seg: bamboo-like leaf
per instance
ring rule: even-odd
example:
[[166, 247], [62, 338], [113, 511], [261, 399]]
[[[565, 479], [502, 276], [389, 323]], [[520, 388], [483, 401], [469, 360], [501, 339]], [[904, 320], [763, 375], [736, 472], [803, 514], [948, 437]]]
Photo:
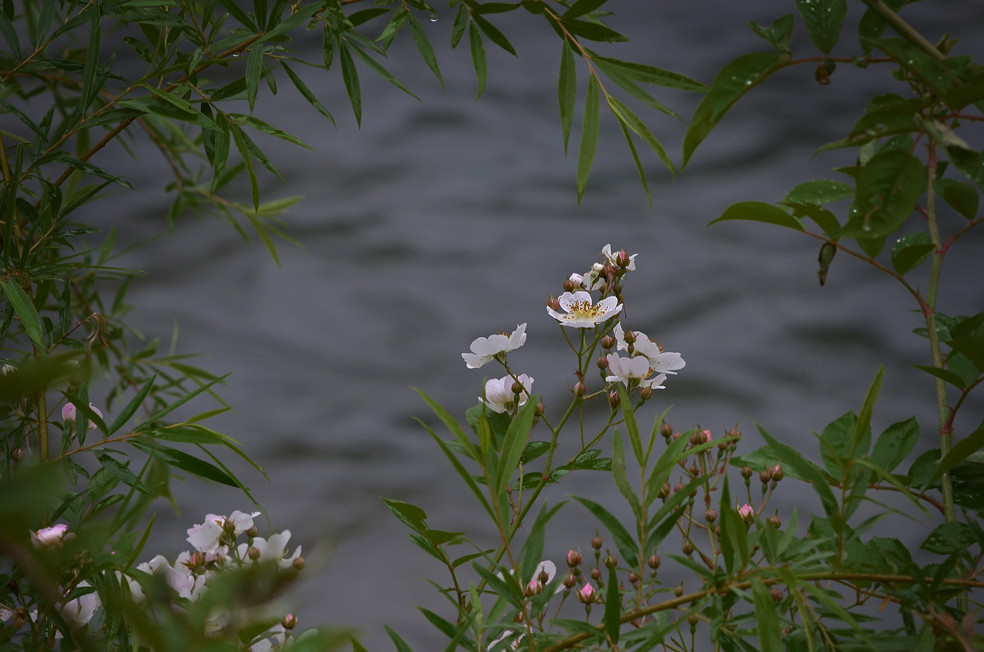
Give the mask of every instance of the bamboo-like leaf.
[[747, 528], [734, 505], [731, 497], [728, 479], [726, 475], [723, 485], [720, 504], [720, 541], [727, 571], [729, 576], [733, 575], [740, 570], [747, 567], [750, 561], [747, 537]]
[[81, 98], [76, 110], [79, 115], [83, 115], [96, 95], [95, 78], [98, 67], [101, 39], [101, 17], [99, 11], [93, 11], [90, 21], [91, 23], [85, 63], [83, 70]]
[[577, 0], [562, 14], [562, 18], [570, 20], [594, 11], [606, 3], [608, 0]]
[[636, 518], [640, 519], [642, 515], [639, 498], [633, 490], [632, 486], [629, 482], [626, 470], [624, 445], [620, 433], [616, 430], [612, 439], [612, 473], [616, 486], [625, 499], [629, 502]]
[[156, 379], [156, 375], [148, 379], [141, 387], [133, 398], [118, 414], [116, 418], [109, 427], [107, 434], [111, 435], [118, 431], [133, 415], [141, 406], [153, 385]]
[[452, 48], [456, 48], [464, 34], [465, 30], [470, 23], [468, 16], [468, 11], [465, 4], [463, 3], [458, 6], [452, 26], [451, 35], [451, 44]]
[[412, 39], [427, 66], [435, 75], [438, 79], [443, 89], [444, 83], [433, 48], [426, 34], [422, 25], [416, 17], [410, 12], [408, 18]]
[[256, 32], [258, 31], [258, 27], [248, 14], [247, 14], [241, 9], [237, 0], [220, 0], [221, 5], [229, 12], [229, 14], [233, 17], [249, 30]]
[[245, 77], [248, 105], [251, 112], [253, 111], [258, 91], [260, 80], [263, 74], [264, 68], [263, 59], [264, 55], [262, 43], [258, 41], [253, 44], [249, 51], [246, 64]]
[[486, 511], [490, 517], [495, 518], [493, 510], [487, 501], [483, 493], [476, 483], [473, 477], [464, 467], [455, 455], [453, 451], [428, 427], [422, 422], [420, 422], [434, 440], [466, 485]]
[[412, 650], [402, 638], [393, 630], [388, 626], [384, 624], [384, 628], [394, 644], [396, 648], [397, 652], [412, 652]]
[[598, 82], [592, 75], [589, 80], [584, 110], [581, 139], [579, 148], [576, 177], [577, 181], [577, 192], [578, 204], [582, 199], [597, 146], [599, 123], [599, 106], [600, 100]]
[[775, 603], [770, 594], [769, 590], [758, 577], [752, 577], [752, 591], [759, 646], [760, 652], [784, 652], [781, 635], [782, 627], [776, 608]]
[[300, 94], [320, 113], [331, 121], [333, 126], [335, 126], [334, 118], [331, 114], [321, 103], [309, 88], [297, 74], [289, 67], [285, 61], [281, 60], [280, 64]]
[[353, 44], [350, 50], [374, 72], [382, 78], [420, 102], [420, 98], [404, 85], [391, 73], [377, 61], [359, 47]]
[[472, 13], [472, 20], [491, 41], [514, 56], [518, 56], [513, 46], [503, 34], [492, 24], [477, 13]]
[[612, 513], [599, 504], [586, 498], [575, 496], [571, 496], [577, 501], [587, 508], [602, 524], [611, 534], [622, 558], [626, 560], [634, 560], [639, 558], [639, 549], [632, 536]]
[[152, 441], [134, 438], [129, 441], [136, 448], [179, 469], [206, 479], [228, 486], [242, 488], [242, 484], [228, 472], [211, 463], [174, 448], [168, 447]]
[[21, 49], [18, 37], [17, 31], [4, 11], [0, 10], [0, 32], [7, 44], [10, 51], [19, 61], [22, 57]]
[[879, 394], [884, 374], [884, 366], [880, 366], [875, 378], [867, 391], [865, 399], [860, 410], [853, 434], [853, 442], [851, 450], [851, 457], [868, 454], [868, 442], [861, 446], [862, 440], [869, 435], [873, 410]]
[[240, 127], [232, 123], [229, 123], [231, 133], [234, 142], [243, 160], [250, 185], [252, 202], [255, 210], [259, 205], [259, 191], [258, 182], [255, 171], [253, 158], [247, 143], [248, 138]]
[[14, 278], [0, 279], [0, 284], [9, 302], [28, 336], [35, 346], [42, 351], [46, 350], [43, 330], [40, 317], [32, 301], [23, 288]]
[[609, 106], [619, 121], [623, 123], [643, 139], [671, 172], [675, 179], [675, 167], [661, 144], [645, 123], [641, 120], [623, 103], [612, 95], [607, 97]]
[[780, 461], [784, 469], [793, 475], [810, 483], [820, 499], [825, 511], [829, 515], [838, 512], [838, 503], [825, 477], [817, 465], [803, 457], [799, 451], [785, 444], [780, 443], [761, 427], [758, 427], [759, 432], [766, 441], [769, 447]]
[[361, 128], [362, 102], [360, 85], [358, 73], [355, 67], [353, 59], [346, 42], [340, 40], [339, 45], [339, 53], [342, 69], [343, 80], [358, 126]]
[[620, 120], [619, 125], [621, 129], [627, 145], [628, 146], [638, 173], [645, 193], [650, 206], [652, 208], [652, 198], [645, 175], [645, 172], [634, 143], [629, 128]]
[[589, 50], [591, 60], [607, 73], [615, 71], [637, 82], [661, 86], [685, 91], [705, 93], [712, 88], [685, 75], [646, 64], [616, 59], [600, 56]]
[[46, 39], [54, 21], [56, 9], [56, 4], [55, 0], [43, 0], [41, 10], [36, 29], [35, 40], [34, 46], [39, 49]]
[[495, 490], [497, 494], [503, 494], [508, 486], [517, 467], [526, 443], [529, 437], [538, 397], [533, 395], [526, 403], [512, 420], [507, 431], [503, 442], [498, 473], [495, 479]]
[[469, 42], [470, 51], [478, 85], [476, 100], [481, 97], [487, 82], [487, 62], [482, 35], [474, 22], [470, 22], [468, 26]]
[[603, 618], [603, 622], [607, 638], [613, 646], [619, 642], [620, 629], [621, 601], [621, 593], [619, 587], [616, 569], [613, 565], [609, 570], [608, 584], [605, 601], [605, 608]]

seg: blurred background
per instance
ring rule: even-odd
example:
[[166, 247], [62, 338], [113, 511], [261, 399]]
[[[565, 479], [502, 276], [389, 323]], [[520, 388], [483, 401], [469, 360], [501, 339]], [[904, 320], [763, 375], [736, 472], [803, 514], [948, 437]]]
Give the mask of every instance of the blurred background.
[[[885, 67], [861, 72], [841, 64], [827, 87], [816, 84], [811, 63], [776, 74], [735, 106], [676, 179], [640, 144], [653, 198], [650, 207], [621, 134], [603, 110], [602, 131], [586, 194], [578, 206], [574, 177], [581, 114], [576, 115], [569, 156], [564, 154], [555, 93], [561, 44], [543, 19], [520, 12], [490, 17], [513, 42], [518, 59], [487, 44], [490, 81], [480, 101], [466, 42], [453, 52], [448, 45], [454, 11], [439, 7], [435, 22], [423, 22], [436, 48], [446, 88], [427, 69], [406, 33], [396, 39], [384, 64], [421, 99], [417, 101], [361, 67], [364, 111], [361, 129], [357, 128], [337, 70], [304, 78], [338, 122], [334, 129], [283, 80], [278, 96], [260, 99], [257, 115], [310, 143], [313, 151], [259, 141], [290, 183], [264, 176], [265, 199], [304, 195], [289, 212], [290, 234], [301, 246], [281, 245], [279, 270], [259, 243], [247, 247], [227, 223], [183, 216], [173, 232], [116, 261], [146, 272], [131, 287], [132, 321], [148, 336], [167, 340], [177, 325], [179, 351], [205, 354], [195, 362], [217, 374], [233, 372], [219, 392], [234, 408], [210, 424], [240, 441], [271, 479], [229, 459], [269, 514], [261, 532], [289, 529], [309, 560], [304, 582], [290, 596], [303, 628], [329, 623], [359, 627], [368, 650], [393, 649], [381, 627], [387, 622], [417, 650], [434, 650], [441, 640], [414, 605], [452, 616], [425, 578], [446, 582], [443, 569], [406, 539], [406, 529], [387, 510], [380, 496], [410, 501], [427, 511], [431, 527], [472, 533], [481, 546], [495, 543], [482, 515], [415, 416], [439, 428], [413, 387], [421, 388], [459, 417], [477, 400], [485, 376], [500, 375], [494, 366], [468, 371], [459, 356], [474, 338], [528, 323], [526, 346], [509, 356], [514, 370], [531, 375], [550, 415], [566, 408], [575, 361], [544, 303], [571, 272], [585, 272], [607, 242], [639, 256], [625, 287], [629, 323], [684, 356], [687, 364], [639, 415], [645, 425], [672, 404], [668, 421], [681, 431], [699, 424], [719, 436], [736, 424], [746, 434], [740, 452], [761, 446], [755, 425], [819, 459], [813, 431], [860, 404], [881, 363], [886, 377], [873, 423], [876, 432], [915, 414], [924, 432], [920, 450], [936, 447], [933, 383], [910, 364], [928, 361], [928, 342], [910, 332], [923, 324], [912, 298], [892, 280], [844, 254], [835, 259], [825, 287], [816, 280], [818, 241], [764, 224], [708, 223], [737, 200], [779, 201], [792, 186], [813, 178], [838, 178], [831, 168], [853, 163], [854, 151], [813, 152], [847, 133], [873, 92], [904, 92]], [[710, 85], [716, 71], [739, 54], [771, 49], [746, 26], [794, 11], [792, 2], [613, 2], [610, 24], [631, 42], [596, 46], [599, 53], [679, 71]], [[139, 166], [122, 160], [139, 192], [119, 195], [106, 213], [80, 220], [117, 225], [123, 244], [160, 232], [168, 207], [168, 169], [151, 146], [136, 145]], [[174, 554], [185, 547], [185, 530], [208, 513], [251, 508], [240, 494], [190, 480], [174, 484], [180, 516], [161, 504], [153, 553]], [[961, 39], [956, 53], [982, 53], [984, 6], [975, 0], [953, 0], [908, 6], [902, 14], [934, 42], [948, 30]], [[947, 256], [939, 308], [950, 315], [979, 311], [984, 303], [978, 232]], [[545, 552], [560, 565], [567, 547], [588, 547], [597, 526], [582, 507], [569, 504], [559, 515]], [[620, 498], [608, 476], [585, 474], [559, 491], [588, 496], [621, 514]], [[678, 166], [685, 124], [667, 116], [639, 109]], [[701, 96], [656, 88], [653, 93], [688, 121]], [[809, 499], [784, 482], [775, 503], [786, 520], [792, 505], [809, 511]], [[957, 432], [969, 433], [984, 413], [980, 402], [966, 407]], [[794, 56], [817, 56], [797, 16]], [[849, 27], [835, 52], [860, 52]], [[574, 429], [559, 455], [576, 452]], [[862, 4], [851, 3], [850, 26]], [[201, 399], [197, 412], [214, 407]]]

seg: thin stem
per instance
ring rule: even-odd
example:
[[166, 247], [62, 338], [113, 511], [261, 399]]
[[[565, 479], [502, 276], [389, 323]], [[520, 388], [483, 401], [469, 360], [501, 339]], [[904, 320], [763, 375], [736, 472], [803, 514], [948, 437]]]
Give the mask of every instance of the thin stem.
[[871, 10], [883, 18], [890, 27], [906, 40], [922, 50], [935, 59], [942, 61], [946, 56], [895, 12], [880, 0], [862, 0]]

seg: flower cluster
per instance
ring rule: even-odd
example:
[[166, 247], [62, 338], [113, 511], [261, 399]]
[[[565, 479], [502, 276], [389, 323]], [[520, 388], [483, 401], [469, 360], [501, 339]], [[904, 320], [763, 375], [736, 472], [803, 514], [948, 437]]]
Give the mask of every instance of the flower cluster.
[[[228, 516], [207, 514], [203, 521], [187, 529], [187, 540], [192, 549], [181, 552], [173, 563], [161, 554], [136, 566], [135, 570], [125, 575], [116, 570], [117, 580], [126, 585], [134, 602], [138, 604], [146, 603], [144, 575], [159, 578], [179, 601], [195, 602], [203, 595], [212, 581], [221, 573], [255, 564], [275, 564], [283, 572], [296, 572], [305, 566], [299, 545], [290, 553], [287, 545], [291, 536], [289, 529], [266, 538], [257, 536], [257, 529], [253, 521], [260, 513], [235, 511]], [[66, 595], [82, 593], [79, 597], [64, 602], [59, 608], [62, 617], [74, 628], [84, 628], [102, 606], [99, 596], [86, 581], [81, 581], [66, 591]], [[280, 624], [255, 637], [251, 650], [255, 652], [283, 649], [297, 619], [289, 613]], [[73, 537], [66, 524], [58, 524], [31, 532], [32, 545], [39, 549], [57, 547]], [[207, 616], [204, 634], [216, 637], [233, 623], [234, 614], [227, 611], [217, 610]], [[14, 611], [5, 608], [0, 611], [0, 620], [5, 621], [13, 617], [18, 620]], [[20, 620], [35, 622], [36, 613]]]

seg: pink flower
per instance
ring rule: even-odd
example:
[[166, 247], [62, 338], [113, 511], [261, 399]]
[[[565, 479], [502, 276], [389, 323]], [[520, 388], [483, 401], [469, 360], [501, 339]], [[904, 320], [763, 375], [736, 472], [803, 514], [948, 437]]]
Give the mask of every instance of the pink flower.
[[585, 584], [577, 594], [577, 597], [580, 602], [587, 604], [594, 602], [597, 598], [595, 591], [591, 583], [590, 582]]
[[[66, 403], [61, 410], [61, 415], [63, 420], [70, 423], [75, 424], [77, 417], [77, 409], [75, 405], [71, 403]], [[89, 408], [102, 419], [103, 413], [90, 402]], [[97, 428], [96, 424], [89, 420], [88, 425], [88, 430], [94, 430]]]
[[750, 505], [746, 503], [737, 508], [739, 515], [746, 523], [750, 523], [754, 520], [755, 514], [754, 509]]
[[40, 529], [31, 533], [32, 543], [35, 548], [47, 547], [60, 544], [64, 540], [68, 525], [61, 523], [48, 527]]

